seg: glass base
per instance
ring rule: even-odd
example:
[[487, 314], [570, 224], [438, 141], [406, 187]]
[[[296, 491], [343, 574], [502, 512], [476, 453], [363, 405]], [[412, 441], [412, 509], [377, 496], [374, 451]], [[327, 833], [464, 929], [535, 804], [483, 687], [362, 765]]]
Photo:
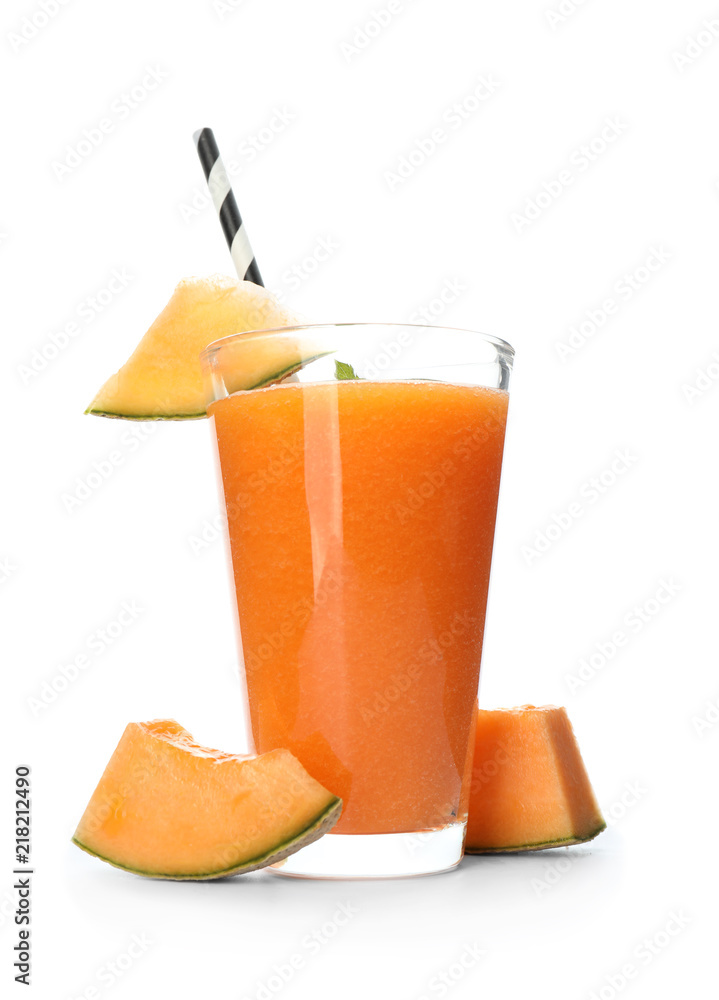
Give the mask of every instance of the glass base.
[[299, 878], [346, 879], [397, 878], [433, 874], [450, 870], [458, 865], [462, 857], [466, 823], [457, 823], [442, 829], [393, 834], [355, 835], [329, 834], [269, 868], [276, 874]]

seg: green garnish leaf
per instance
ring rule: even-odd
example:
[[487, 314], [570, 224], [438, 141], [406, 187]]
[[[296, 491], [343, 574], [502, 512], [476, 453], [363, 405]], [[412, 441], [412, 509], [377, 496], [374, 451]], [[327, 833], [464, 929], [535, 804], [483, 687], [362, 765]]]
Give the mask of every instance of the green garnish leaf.
[[354, 370], [351, 364], [335, 360], [335, 380], [359, 379]]

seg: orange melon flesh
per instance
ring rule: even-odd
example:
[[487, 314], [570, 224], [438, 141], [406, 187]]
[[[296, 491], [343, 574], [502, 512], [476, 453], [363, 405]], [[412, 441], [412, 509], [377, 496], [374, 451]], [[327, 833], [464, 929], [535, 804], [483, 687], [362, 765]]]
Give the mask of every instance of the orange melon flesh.
[[[199, 359], [201, 351], [214, 341], [237, 333], [296, 325], [301, 320], [286, 308], [264, 287], [220, 275], [205, 278], [186, 278], [179, 283], [168, 303], [152, 324], [127, 362], [106, 381], [85, 412], [93, 415], [131, 419], [189, 419], [206, 416], [206, 391]], [[246, 370], [237, 388], [255, 388], [301, 366], [303, 358], [295, 343], [274, 348], [266, 342], [258, 343], [255, 354], [245, 353]]]
[[469, 853], [528, 851], [589, 841], [606, 827], [594, 794], [566, 711], [563, 707], [526, 705], [518, 708], [478, 711], [465, 851]]
[[173, 879], [211, 879], [247, 872], [274, 863], [319, 838], [335, 824], [340, 814], [342, 802], [311, 777], [291, 752], [280, 748], [259, 756], [229, 754], [197, 745], [188, 732], [172, 719], [128, 725], [78, 825], [72, 840], [78, 847], [119, 868], [151, 877]]

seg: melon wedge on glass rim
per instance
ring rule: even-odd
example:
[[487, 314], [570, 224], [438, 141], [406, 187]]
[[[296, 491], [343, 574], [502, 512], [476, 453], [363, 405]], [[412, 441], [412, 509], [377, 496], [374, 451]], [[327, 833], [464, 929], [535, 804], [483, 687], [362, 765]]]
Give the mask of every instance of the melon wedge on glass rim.
[[[188, 419], [206, 416], [206, 393], [199, 358], [201, 352], [212, 342], [242, 332], [299, 325], [303, 320], [282, 305], [274, 295], [262, 286], [220, 275], [207, 278], [186, 278], [179, 283], [168, 303], [152, 324], [126, 363], [106, 381], [85, 412], [93, 415], [131, 419]], [[318, 356], [318, 352], [298, 337], [258, 340], [251, 351], [243, 351], [243, 367], [232, 390], [259, 388], [287, 376]]]

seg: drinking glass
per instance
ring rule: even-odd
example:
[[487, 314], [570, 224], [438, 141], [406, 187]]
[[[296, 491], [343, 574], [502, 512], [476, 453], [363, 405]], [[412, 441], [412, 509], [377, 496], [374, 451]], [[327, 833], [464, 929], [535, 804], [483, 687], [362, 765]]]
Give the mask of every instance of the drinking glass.
[[333, 831], [275, 866], [283, 874], [310, 877], [379, 877], [419, 875], [452, 869], [462, 858], [473, 748], [473, 731], [513, 352], [502, 340], [470, 331], [428, 326], [385, 324], [335, 324], [243, 333], [211, 343], [202, 356], [219, 456], [237, 604], [240, 647], [255, 752], [287, 747], [314, 777], [343, 800], [342, 816]]

